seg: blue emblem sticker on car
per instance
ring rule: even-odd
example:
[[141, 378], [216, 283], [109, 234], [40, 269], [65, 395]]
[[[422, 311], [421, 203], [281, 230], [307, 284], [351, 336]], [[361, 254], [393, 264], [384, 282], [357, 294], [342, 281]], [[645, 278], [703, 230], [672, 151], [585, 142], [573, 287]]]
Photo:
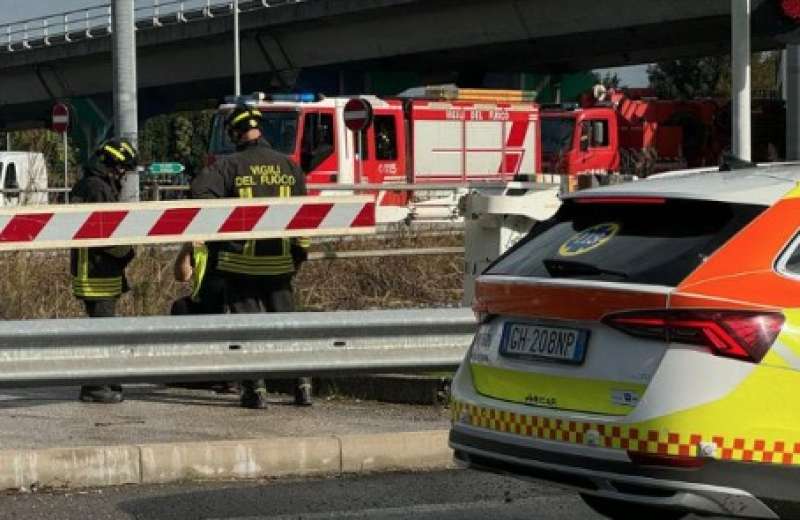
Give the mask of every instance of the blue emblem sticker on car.
[[616, 235], [620, 229], [620, 225], [616, 223], [603, 223], [588, 228], [570, 238], [560, 247], [559, 252], [560, 256], [575, 256], [583, 254], [595, 249], [603, 245]]

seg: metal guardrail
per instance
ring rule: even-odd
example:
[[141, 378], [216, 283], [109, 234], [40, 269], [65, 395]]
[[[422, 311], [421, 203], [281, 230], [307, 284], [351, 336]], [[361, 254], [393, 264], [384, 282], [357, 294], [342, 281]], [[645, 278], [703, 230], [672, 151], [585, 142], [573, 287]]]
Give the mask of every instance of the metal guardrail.
[[198, 316], [14, 321], [0, 322], [0, 387], [71, 385], [79, 383], [156, 382], [203, 380], [236, 380], [259, 376], [337, 375], [454, 369], [460, 363], [472, 339], [476, 324], [471, 310], [460, 308], [412, 310]]
[[[112, 18], [110, 1], [99, 5], [0, 25], [0, 53], [9, 53], [87, 40], [110, 35], [112, 31]], [[188, 23], [198, 20], [205, 20], [233, 13], [233, 2], [218, 0], [137, 0], [135, 4], [136, 22], [136, 29], [158, 28], [167, 25]], [[239, 7], [240, 12], [244, 12], [303, 2], [308, 0], [240, 0]]]
[[313, 261], [324, 260], [350, 259], [363, 258], [417, 256], [430, 256], [464, 254], [465, 247], [453, 246], [455, 247], [410, 248], [358, 251], [336, 251], [314, 252], [310, 253], [308, 259]]

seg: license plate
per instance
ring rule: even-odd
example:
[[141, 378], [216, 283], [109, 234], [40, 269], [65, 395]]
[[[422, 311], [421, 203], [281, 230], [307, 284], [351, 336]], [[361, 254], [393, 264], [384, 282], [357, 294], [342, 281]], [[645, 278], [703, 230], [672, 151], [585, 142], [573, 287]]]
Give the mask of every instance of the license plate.
[[501, 356], [537, 360], [546, 360], [565, 363], [580, 364], [584, 361], [588, 341], [589, 331], [577, 329], [509, 322], [505, 324], [500, 349]]

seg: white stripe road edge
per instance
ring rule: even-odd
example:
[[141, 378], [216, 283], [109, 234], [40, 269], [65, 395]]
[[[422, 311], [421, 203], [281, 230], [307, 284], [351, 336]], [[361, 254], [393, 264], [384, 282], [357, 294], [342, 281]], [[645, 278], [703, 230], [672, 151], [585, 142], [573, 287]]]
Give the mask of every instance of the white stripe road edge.
[[[439, 514], [472, 511], [479, 509], [506, 509], [509, 505], [504, 501], [482, 501], [463, 503], [412, 505], [402, 507], [380, 508], [365, 509], [356, 511], [334, 511], [315, 513], [307, 513], [301, 512], [281, 515], [214, 518], [208, 520], [344, 520], [354, 518], [386, 518], [396, 517], [405, 519], [427, 514]], [[515, 507], [540, 506], [544, 503], [553, 502], [561, 504], [570, 499], [576, 502], [581, 502], [578, 497], [569, 493], [558, 495], [513, 500]]]

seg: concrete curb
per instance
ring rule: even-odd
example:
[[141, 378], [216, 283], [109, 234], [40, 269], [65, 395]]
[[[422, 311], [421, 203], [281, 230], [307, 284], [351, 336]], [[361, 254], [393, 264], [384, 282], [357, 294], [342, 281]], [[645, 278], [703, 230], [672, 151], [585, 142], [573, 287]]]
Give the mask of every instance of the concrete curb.
[[160, 484], [185, 481], [247, 479], [289, 476], [339, 475], [345, 473], [443, 469], [454, 467], [452, 453], [447, 444], [448, 430], [435, 431], [297, 438], [285, 438], [136, 445], [14, 450], [0, 450], [0, 489], [71, 488], [110, 486], [128, 484]]

